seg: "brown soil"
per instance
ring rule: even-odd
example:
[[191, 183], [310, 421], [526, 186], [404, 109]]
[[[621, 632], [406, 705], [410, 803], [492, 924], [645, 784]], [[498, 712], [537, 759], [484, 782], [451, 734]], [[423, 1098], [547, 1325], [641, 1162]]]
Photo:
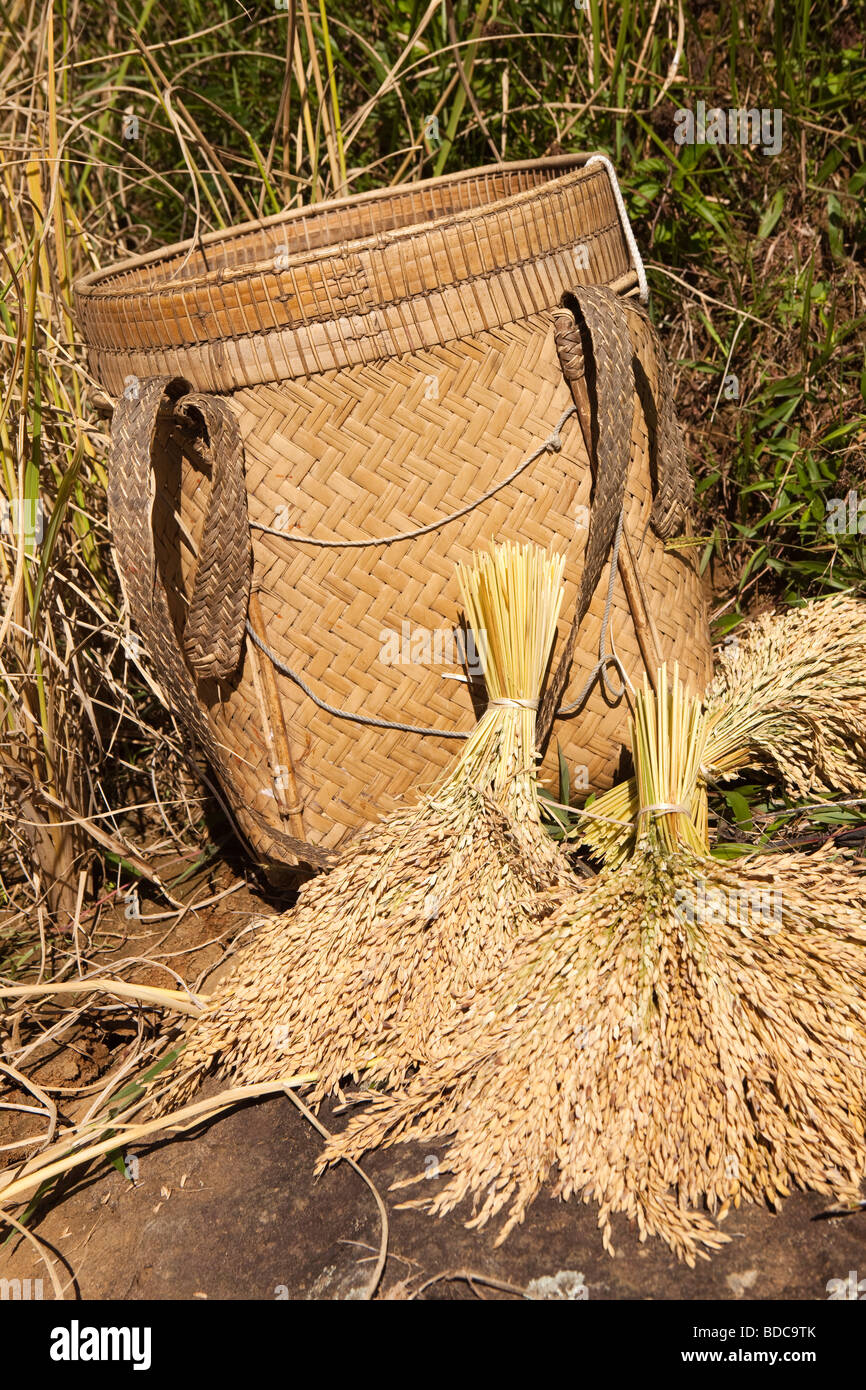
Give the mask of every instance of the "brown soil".
[[[244, 1106], [191, 1134], [139, 1149], [136, 1182], [105, 1166], [80, 1178], [72, 1173], [31, 1226], [55, 1257], [67, 1298], [272, 1300], [280, 1297], [333, 1300], [363, 1297], [374, 1270], [383, 1232], [372, 1193], [345, 1164], [316, 1180], [311, 1169], [322, 1145], [319, 1136], [286, 1097]], [[404, 1145], [366, 1158], [364, 1168], [383, 1196], [389, 1213], [388, 1258], [377, 1298], [505, 1298], [534, 1287], [536, 1296], [565, 1297], [585, 1288], [590, 1299], [825, 1300], [828, 1282], [866, 1268], [866, 1212], [822, 1219], [826, 1201], [807, 1193], [791, 1196], [779, 1215], [755, 1206], [732, 1213], [723, 1225], [732, 1242], [711, 1260], [689, 1271], [657, 1240], [641, 1245], [624, 1218], [614, 1219], [615, 1258], [603, 1252], [594, 1207], [541, 1197], [503, 1247], [495, 1248], [496, 1226], [475, 1233], [464, 1228], [468, 1210], [439, 1220], [395, 1207], [408, 1194], [388, 1192], [393, 1181], [432, 1169], [435, 1153]], [[170, 964], [189, 981], [224, 954], [225, 944], [206, 944], [267, 906], [244, 889], [206, 912], [188, 915], [177, 925], [114, 924], [120, 935], [102, 943], [118, 956], [171, 953]], [[94, 1015], [30, 1073], [44, 1084], [75, 1086], [89, 1083], [123, 1045], [122, 1028]], [[42, 1278], [45, 1298], [51, 1297], [51, 1283], [30, 1244], [16, 1237], [0, 1248], [0, 1277]], [[0, 1111], [0, 1143], [21, 1133], [34, 1117]], [[170, 984], [162, 971], [145, 966], [125, 971], [126, 977]], [[331, 1129], [343, 1122], [325, 1109], [319, 1118]], [[454, 1272], [477, 1275], [474, 1285]]]
[[[64, 1194], [33, 1227], [62, 1263], [62, 1282], [71, 1281], [67, 1298], [272, 1300], [279, 1297], [336, 1300], [364, 1297], [380, 1245], [381, 1226], [372, 1194], [345, 1164], [316, 1180], [312, 1173], [320, 1138], [286, 1098], [245, 1106], [195, 1134], [140, 1151], [135, 1185], [113, 1170], [68, 1183]], [[428, 1280], [437, 1280], [419, 1292], [422, 1298], [509, 1297], [509, 1291], [453, 1279], [454, 1271], [467, 1271], [526, 1291], [532, 1280], [547, 1280], [541, 1296], [563, 1297], [582, 1283], [590, 1299], [827, 1299], [827, 1282], [866, 1268], [866, 1213], [820, 1219], [825, 1202], [811, 1195], [792, 1195], [778, 1216], [755, 1206], [731, 1214], [723, 1226], [733, 1239], [713, 1260], [690, 1270], [676, 1261], [658, 1240], [642, 1245], [624, 1218], [614, 1224], [615, 1258], [603, 1253], [593, 1207], [541, 1197], [502, 1248], [494, 1247], [495, 1230], [468, 1232], [457, 1214], [439, 1220], [394, 1207], [402, 1195], [387, 1192], [392, 1181], [432, 1167], [427, 1153], [404, 1146], [365, 1159], [364, 1167], [385, 1199], [390, 1219], [388, 1258], [378, 1297], [406, 1298]], [[28, 1244], [7, 1245], [1, 1262], [6, 1277], [44, 1277]]]

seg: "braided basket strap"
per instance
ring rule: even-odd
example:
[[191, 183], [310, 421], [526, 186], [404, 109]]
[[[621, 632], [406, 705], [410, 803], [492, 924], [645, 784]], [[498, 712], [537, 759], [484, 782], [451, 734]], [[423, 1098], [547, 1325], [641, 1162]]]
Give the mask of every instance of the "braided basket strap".
[[626, 303], [627, 311], [640, 319], [652, 344], [658, 367], [658, 380], [656, 396], [657, 434], [657, 473], [651, 519], [654, 532], [664, 541], [686, 530], [694, 501], [694, 483], [689, 469], [682, 429], [676, 411], [671, 369], [664, 346], [644, 306], [629, 299]]
[[211, 467], [211, 486], [201, 538], [199, 556], [184, 633], [184, 645], [191, 665], [201, 677], [224, 677], [232, 675], [240, 662], [251, 583], [252, 559], [241, 436], [235, 415], [222, 398], [192, 392], [178, 401], [174, 415], [195, 425], [197, 419], [203, 423], [207, 437], [207, 451]]
[[564, 693], [579, 631], [612, 546], [622, 506], [629, 463], [634, 402], [630, 334], [621, 298], [605, 287], [583, 287], [563, 297], [563, 304], [572, 311], [571, 319], [564, 315], [556, 316], [555, 340], [563, 373], [573, 391], [576, 378], [590, 366], [595, 395], [593, 496], [582, 577], [574, 615], [563, 653], [547, 685], [538, 715], [538, 746], [545, 746]]
[[250, 583], [251, 554], [246, 515], [242, 446], [230, 408], [218, 399], [188, 392], [182, 379], [162, 377], [141, 382], [137, 396], [119, 398], [112, 422], [108, 488], [109, 514], [121, 581], [133, 621], [150, 656], [170, 706], [210, 762], [223, 785], [240, 823], [249, 819], [264, 835], [263, 852], [285, 862], [287, 855], [321, 867], [333, 862], [334, 855], [274, 828], [256, 809], [246, 805], [224, 752], [199, 701], [194, 678], [180, 648], [156, 554], [153, 527], [156, 485], [151, 452], [159, 422], [167, 416], [204, 424], [212, 469], [212, 486], [190, 612], [195, 628], [186, 636], [196, 669], [205, 675], [230, 675], [240, 660]]

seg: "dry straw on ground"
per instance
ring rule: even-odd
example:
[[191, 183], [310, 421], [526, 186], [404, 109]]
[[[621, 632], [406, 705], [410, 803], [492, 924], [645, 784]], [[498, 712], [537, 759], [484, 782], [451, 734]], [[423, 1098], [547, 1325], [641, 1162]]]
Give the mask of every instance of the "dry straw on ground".
[[[866, 647], [866, 600], [840, 593], [773, 615], [761, 616], [721, 654], [714, 679], [706, 695], [705, 710], [711, 721], [700, 776], [693, 791], [692, 819], [706, 821], [706, 780], [724, 780], [746, 767], [758, 764], [770, 767], [788, 793], [802, 797], [824, 792], [859, 793], [866, 789], [866, 679], [863, 672]], [[612, 868], [623, 861], [634, 843], [637, 785], [633, 778], [610, 789], [590, 805], [580, 826], [580, 839]]]
[[185, 1049], [158, 1102], [162, 1108], [185, 1099], [210, 1071], [244, 1084], [293, 1073], [317, 1073], [314, 1102], [347, 1077], [362, 1074], [399, 1082], [410, 1066], [427, 1060], [439, 1027], [467, 1004], [480, 981], [503, 967], [517, 938], [537, 924], [540, 894], [554, 883], [577, 886], [564, 860], [540, 825], [536, 788], [535, 707], [549, 657], [562, 596], [562, 561], [533, 547], [508, 544], [458, 572], [466, 614], [482, 646], [489, 704], [451, 773], [411, 810], [400, 810], [358, 836], [332, 871], [304, 887], [294, 910], [263, 923], [200, 1017], [187, 1025]]
[[688, 804], [712, 725], [675, 678], [669, 690], [662, 671], [658, 699], [646, 690], [636, 703], [635, 745], [641, 827], [634, 855], [617, 871], [606, 870], [582, 893], [556, 892], [558, 907], [533, 938], [516, 945], [509, 969], [487, 981], [465, 1017], [443, 1035], [436, 1062], [394, 1095], [377, 1097], [326, 1150], [323, 1162], [401, 1140], [450, 1140], [440, 1167], [451, 1175], [443, 1189], [414, 1203], [440, 1215], [470, 1197], [475, 1227], [506, 1210], [502, 1240], [551, 1177], [558, 1195], [597, 1202], [605, 1247], [611, 1248], [611, 1215], [618, 1211], [637, 1221], [641, 1236], [659, 1235], [688, 1263], [727, 1240], [715, 1221], [743, 1199], [776, 1202], [797, 1184], [853, 1203], [866, 1167], [866, 866], [833, 853], [752, 858], [731, 869], [711, 859], [701, 847], [701, 832], [679, 808]]

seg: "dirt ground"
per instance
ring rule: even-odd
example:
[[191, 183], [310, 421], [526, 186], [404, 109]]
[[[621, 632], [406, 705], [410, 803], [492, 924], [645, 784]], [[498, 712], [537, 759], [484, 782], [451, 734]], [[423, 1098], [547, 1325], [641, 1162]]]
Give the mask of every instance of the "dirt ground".
[[[277, 1298], [339, 1300], [362, 1298], [372, 1276], [381, 1239], [381, 1223], [373, 1197], [361, 1179], [344, 1164], [316, 1180], [311, 1171], [321, 1143], [318, 1136], [287, 1098], [247, 1105], [190, 1136], [139, 1151], [135, 1183], [113, 1170], [67, 1185], [63, 1196], [33, 1228], [58, 1258], [70, 1283], [66, 1298], [272, 1300]], [[601, 1299], [826, 1300], [828, 1282], [866, 1268], [866, 1213], [821, 1219], [826, 1202], [811, 1195], [792, 1195], [778, 1216], [754, 1206], [731, 1214], [723, 1225], [732, 1242], [712, 1259], [689, 1271], [658, 1240], [641, 1245], [625, 1219], [614, 1220], [615, 1258], [603, 1252], [593, 1207], [541, 1197], [502, 1247], [494, 1248], [495, 1230], [467, 1231], [459, 1215], [438, 1219], [394, 1207], [401, 1194], [388, 1194], [391, 1181], [424, 1170], [427, 1154], [407, 1145], [366, 1158], [364, 1168], [384, 1197], [389, 1215], [388, 1259], [377, 1296], [384, 1299], [503, 1298], [522, 1292], [536, 1297]], [[6, 1247], [3, 1272], [7, 1277], [40, 1278], [33, 1251], [22, 1241]], [[480, 1276], [475, 1284], [454, 1275], [460, 1271]], [[484, 1278], [511, 1286], [501, 1290]]]
[[[80, 1179], [72, 1174], [30, 1225], [56, 1259], [67, 1299], [356, 1299], [366, 1296], [383, 1234], [372, 1192], [346, 1164], [314, 1178], [321, 1138], [286, 1097], [245, 1105], [185, 1136], [137, 1149], [132, 1181], [106, 1165]], [[388, 1192], [393, 1181], [432, 1169], [431, 1152], [400, 1146], [365, 1158], [363, 1166], [386, 1203], [389, 1218], [388, 1259], [375, 1296], [386, 1299], [565, 1298], [583, 1299], [825, 1300], [828, 1282], [866, 1268], [866, 1211], [842, 1217], [822, 1217], [824, 1198], [794, 1194], [778, 1215], [755, 1206], [732, 1212], [723, 1225], [731, 1244], [692, 1271], [678, 1262], [658, 1240], [642, 1244], [625, 1218], [614, 1219], [615, 1258], [603, 1252], [595, 1207], [541, 1196], [503, 1246], [495, 1247], [496, 1224], [478, 1233], [464, 1228], [468, 1210], [439, 1219], [396, 1207], [405, 1194]], [[216, 907], [164, 924], [113, 919], [105, 923], [94, 959], [139, 959], [124, 976], [157, 984], [170, 983], [158, 962], [164, 960], [190, 983], [224, 954], [226, 942], [252, 914], [275, 906], [245, 888], [227, 895]], [[31, 1074], [43, 1084], [67, 1087], [91, 1083], [128, 1039], [133, 1026], [122, 1010], [85, 1016], [62, 1047], [53, 1050]], [[51, 1283], [29, 1243], [17, 1237], [0, 1247], [0, 1277], [42, 1279], [45, 1299], [52, 1297]], [[25, 1116], [0, 1113], [0, 1138], [20, 1134]], [[330, 1129], [343, 1121], [324, 1108], [319, 1118]]]

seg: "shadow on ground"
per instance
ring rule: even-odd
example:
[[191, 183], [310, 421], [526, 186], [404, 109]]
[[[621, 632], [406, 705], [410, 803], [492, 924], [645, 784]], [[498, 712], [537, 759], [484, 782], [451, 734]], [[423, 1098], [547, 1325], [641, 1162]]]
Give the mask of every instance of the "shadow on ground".
[[[243, 1107], [197, 1133], [139, 1152], [135, 1186], [115, 1170], [99, 1172], [70, 1188], [38, 1221], [35, 1231], [60, 1260], [70, 1298], [273, 1300], [280, 1297], [335, 1300], [363, 1297], [374, 1269], [382, 1231], [371, 1191], [345, 1164], [316, 1180], [311, 1172], [321, 1139], [287, 1098]], [[478, 1233], [466, 1230], [459, 1214], [440, 1219], [394, 1208], [401, 1195], [388, 1193], [392, 1181], [425, 1170], [426, 1153], [411, 1145], [368, 1156], [363, 1166], [385, 1199], [390, 1219], [388, 1259], [377, 1297], [467, 1298], [515, 1296], [507, 1290], [453, 1276], [465, 1270], [540, 1296], [600, 1299], [826, 1300], [828, 1282], [866, 1268], [866, 1212], [816, 1220], [827, 1204], [815, 1195], [792, 1195], [778, 1215], [756, 1206], [733, 1212], [723, 1224], [732, 1242], [710, 1260], [689, 1271], [658, 1240], [640, 1244], [632, 1227], [621, 1217], [614, 1221], [615, 1258], [603, 1252], [594, 1207], [541, 1197], [502, 1247], [495, 1248], [495, 1226]], [[30, 1246], [22, 1241], [3, 1251], [4, 1275], [44, 1277]]]

